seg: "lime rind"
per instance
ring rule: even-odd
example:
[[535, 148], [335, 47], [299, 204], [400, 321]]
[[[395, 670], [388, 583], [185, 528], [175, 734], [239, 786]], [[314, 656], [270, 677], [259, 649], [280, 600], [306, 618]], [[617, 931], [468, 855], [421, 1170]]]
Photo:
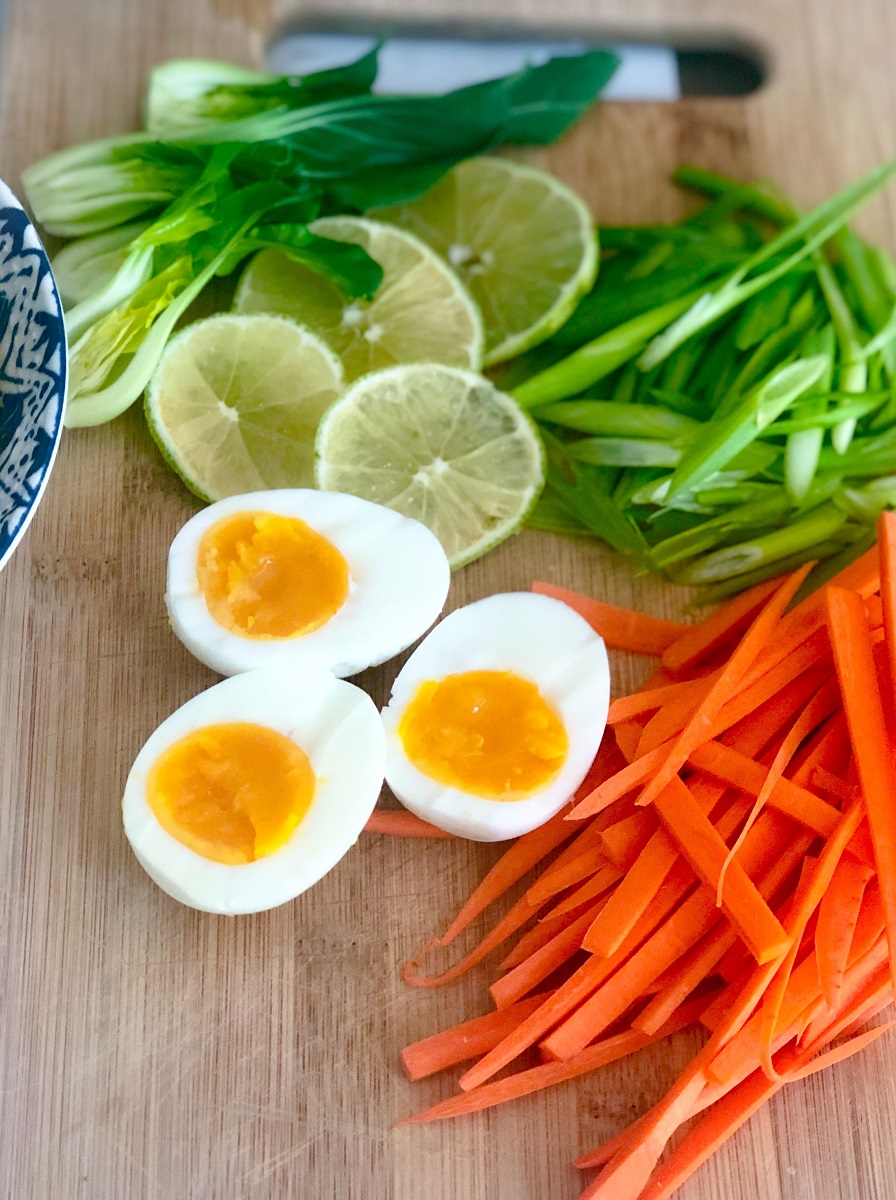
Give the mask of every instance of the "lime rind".
[[[356, 381], [322, 418], [316, 437], [315, 470], [316, 485], [324, 490], [343, 490], [391, 507], [426, 524], [441, 540], [454, 570], [478, 558], [521, 528], [541, 494], [545, 476], [545, 451], [533, 421], [510, 396], [498, 391], [488, 380], [476, 373], [438, 364], [421, 364], [383, 369]], [[425, 395], [435, 411], [439, 387], [463, 395], [448, 422], [433, 420], [431, 430], [414, 399]], [[503, 492], [507, 511], [493, 525], [482, 520], [470, 534], [484, 499], [493, 501]], [[475, 440], [475, 425], [497, 427], [498, 437]], [[459, 545], [450, 512], [452, 508], [468, 531]], [[502, 454], [518, 477], [499, 482]], [[464, 462], [468, 469], [476, 456], [482, 460], [478, 470], [463, 472], [457, 464]], [[440, 442], [441, 450], [434, 452], [430, 437]], [[451, 441], [458, 452], [452, 456]]]

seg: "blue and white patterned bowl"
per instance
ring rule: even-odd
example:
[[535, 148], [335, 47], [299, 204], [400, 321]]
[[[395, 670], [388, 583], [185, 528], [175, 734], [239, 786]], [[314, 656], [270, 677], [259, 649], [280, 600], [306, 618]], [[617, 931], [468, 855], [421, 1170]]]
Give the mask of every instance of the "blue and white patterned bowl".
[[8, 187], [0, 180], [0, 315], [7, 309], [6, 329], [0, 335], [0, 568], [8, 560], [26, 528], [43, 493], [54, 460], [62, 426], [67, 384], [66, 338], [60, 300], [45, 251], [24, 210]]

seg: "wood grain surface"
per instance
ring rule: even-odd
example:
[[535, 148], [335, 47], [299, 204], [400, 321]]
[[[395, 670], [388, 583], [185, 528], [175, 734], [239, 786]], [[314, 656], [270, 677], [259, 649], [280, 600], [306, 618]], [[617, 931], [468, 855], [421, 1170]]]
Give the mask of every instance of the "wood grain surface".
[[[128, 851], [118, 815], [123, 779], [144, 738], [171, 710], [214, 680], [169, 633], [162, 600], [167, 545], [195, 505], [162, 462], [135, 410], [108, 427], [66, 433], [47, 497], [0, 584], [0, 1198], [19, 1200], [573, 1200], [582, 1184], [569, 1164], [576, 1154], [615, 1132], [658, 1097], [695, 1048], [691, 1035], [549, 1093], [458, 1123], [390, 1132], [392, 1122], [450, 1092], [452, 1079], [407, 1084], [395, 1063], [402, 1044], [485, 1008], [482, 974], [431, 994], [409, 991], [399, 982], [399, 965], [447, 920], [498, 851], [494, 848], [365, 837], [314, 891], [272, 913], [241, 919], [212, 918], [180, 907], [155, 888]], [[641, 0], [554, 0], [551, 21], [599, 28], [737, 33], [762, 44], [774, 64], [770, 83], [750, 100], [604, 106], [561, 145], [537, 157], [585, 194], [598, 220], [632, 222], [676, 217], [687, 203], [666, 181], [681, 159], [737, 173], [773, 177], [807, 206], [896, 150], [896, 9], [891, 0]], [[58, 146], [135, 127], [146, 68], [167, 57], [187, 54], [259, 63], [267, 41], [296, 10], [290, 0], [7, 0], [0, 67], [0, 173], [16, 189], [23, 165]], [[896, 1194], [896, 1042], [890, 1035], [844, 1066], [790, 1089], [757, 1116], [681, 1193], [685, 1200], [884, 1200]], [[681, 616], [685, 597], [641, 578], [607, 552], [526, 533], [455, 577], [452, 606], [542, 576], [662, 615]], [[536, 21], [546, 7], [535, 0], [352, 1], [339, 12], [493, 17]], [[859, 224], [896, 249], [894, 189], [868, 207]], [[636, 680], [644, 665], [617, 655], [613, 665], [617, 692]], [[362, 680], [381, 701], [391, 670], [380, 670]]]

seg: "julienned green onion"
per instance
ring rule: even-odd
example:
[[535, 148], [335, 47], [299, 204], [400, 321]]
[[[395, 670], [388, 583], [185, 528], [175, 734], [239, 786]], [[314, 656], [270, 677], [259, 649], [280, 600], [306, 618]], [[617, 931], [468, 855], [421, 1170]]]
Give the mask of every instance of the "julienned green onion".
[[698, 168], [682, 167], [676, 181], [711, 198], [705, 207], [678, 224], [601, 229], [602, 261], [599, 280], [563, 330], [513, 367], [513, 392], [548, 436], [553, 469], [532, 523], [580, 536], [604, 537], [644, 569], [658, 571], [673, 581], [704, 587], [705, 599], [715, 599], [809, 559], [844, 562], [863, 545], [882, 507], [896, 506], [896, 266], [885, 252], [863, 241], [847, 224], [862, 203], [891, 180], [896, 164], [889, 161], [803, 216], [788, 198], [765, 185], [745, 184]]

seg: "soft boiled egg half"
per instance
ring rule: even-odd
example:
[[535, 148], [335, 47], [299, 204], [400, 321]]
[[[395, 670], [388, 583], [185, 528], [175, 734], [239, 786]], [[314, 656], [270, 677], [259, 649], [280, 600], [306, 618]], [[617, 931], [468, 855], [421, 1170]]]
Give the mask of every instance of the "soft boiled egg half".
[[386, 736], [386, 781], [399, 800], [416, 815], [447, 831], [476, 841], [497, 841], [519, 836], [544, 823], [562, 808], [585, 777], [599, 747], [608, 714], [610, 677], [605, 644], [582, 617], [559, 601], [532, 593], [498, 594], [452, 612], [424, 639], [396, 678], [389, 703], [382, 713]]
[[377, 708], [364, 692], [327, 671], [286, 667], [237, 675], [194, 697], [162, 723], [139, 752], [126, 783], [123, 800], [124, 829], [137, 858], [154, 881], [172, 897], [193, 908], [224, 914], [258, 913], [295, 898], [326, 874], [354, 844], [376, 804], [384, 774], [384, 733]]
[[420, 637], [438, 617], [446, 599], [450, 578], [447, 558], [438, 540], [424, 525], [387, 508], [350, 495], [299, 489], [282, 489], [231, 497], [211, 505], [189, 520], [174, 539], [169, 553], [166, 601], [173, 628], [192, 654], [224, 676], [284, 664], [327, 669], [342, 678], [391, 658]]

